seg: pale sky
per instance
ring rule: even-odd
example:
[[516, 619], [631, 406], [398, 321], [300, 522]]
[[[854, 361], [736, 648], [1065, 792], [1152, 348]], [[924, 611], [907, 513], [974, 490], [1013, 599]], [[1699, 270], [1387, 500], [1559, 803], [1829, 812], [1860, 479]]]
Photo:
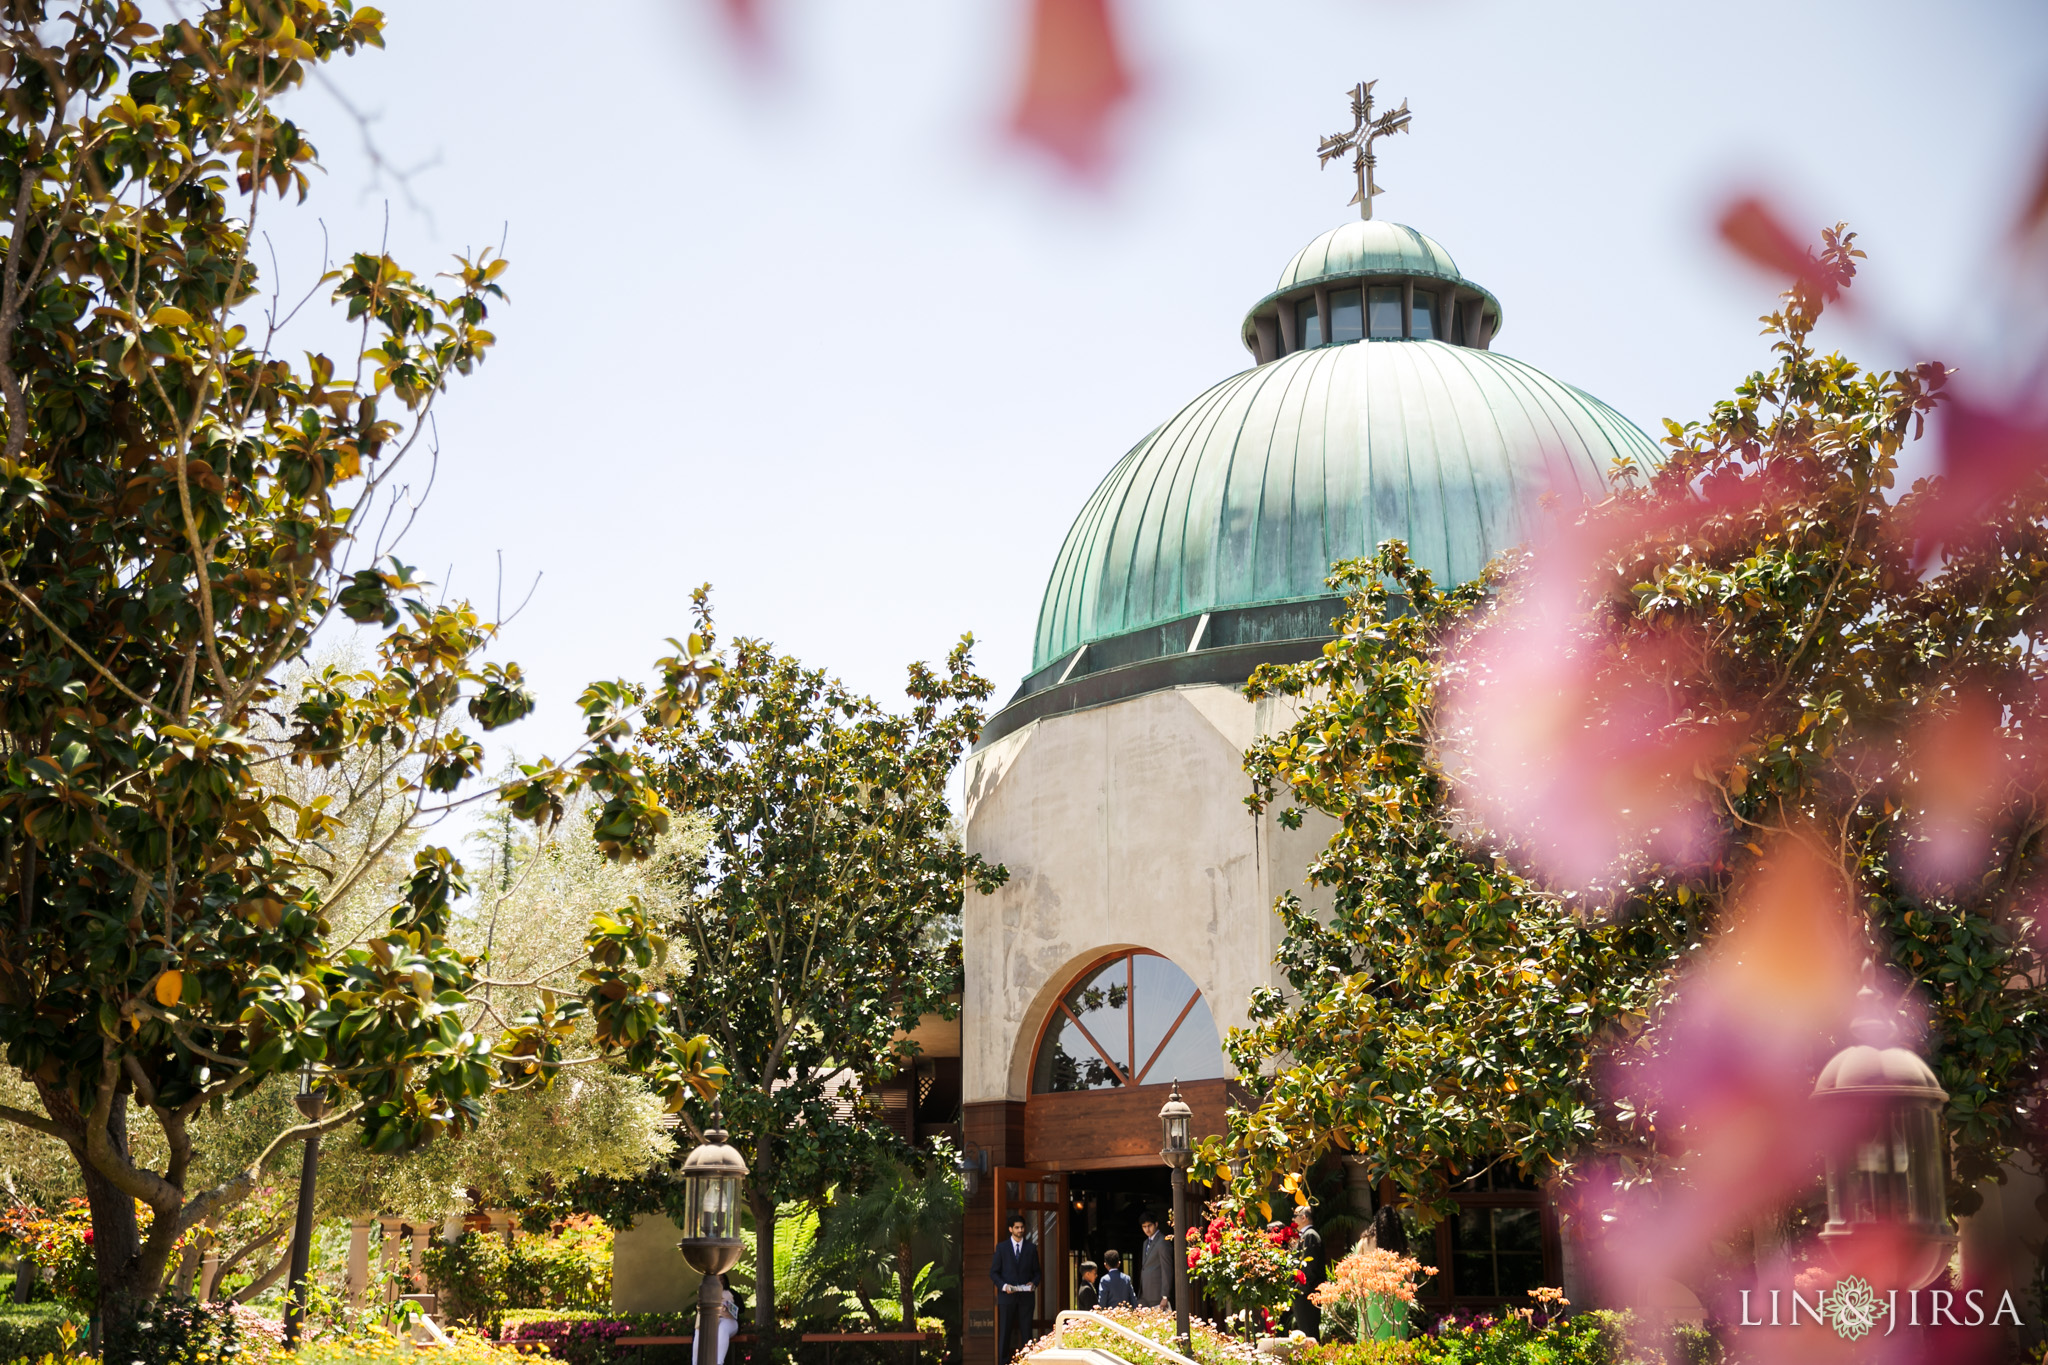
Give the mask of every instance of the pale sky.
[[1855, 355], [1895, 362], [1914, 344], [1989, 374], [2001, 307], [2000, 238], [2048, 133], [2048, 6], [2032, 3], [1565, 3], [1119, 0], [1142, 89], [1120, 125], [1121, 160], [1105, 187], [1079, 188], [999, 136], [1020, 45], [1021, 0], [868, 4], [767, 0], [775, 57], [764, 72], [738, 60], [709, 3], [389, 0], [388, 47], [332, 68], [390, 162], [407, 166], [424, 215], [373, 173], [353, 126], [317, 88], [294, 102], [329, 166], [305, 211], [268, 218], [288, 285], [318, 271], [321, 219], [336, 254], [377, 243], [388, 198], [393, 253], [418, 272], [442, 270], [449, 252], [506, 239], [511, 300], [493, 319], [500, 347], [441, 407], [439, 475], [404, 557], [490, 609], [501, 551], [509, 600], [545, 575], [501, 652], [529, 668], [543, 706], [510, 742], [560, 755], [579, 733], [573, 699], [588, 678], [643, 675], [665, 636], [686, 631], [689, 588], [711, 580], [722, 632], [758, 635], [893, 702], [909, 659], [937, 659], [968, 629], [1001, 703], [1026, 672], [1040, 595], [1063, 534], [1100, 478], [1128, 448], [1212, 383], [1248, 365], [1239, 322], [1300, 245], [1351, 215], [1349, 172], [1316, 167], [1317, 138], [1349, 126], [1346, 90], [1364, 77], [1414, 110], [1413, 132], [1383, 144], [1377, 215], [1427, 231], [1504, 304], [1500, 349], [1601, 397], [1656, 435], [1662, 417], [1697, 417], [1767, 357], [1755, 323], [1774, 290], [1714, 244], [1713, 213], [1738, 188], [1770, 191], [1804, 232], [1847, 218], [1871, 255], [1862, 281], [1885, 326], [1838, 336]]

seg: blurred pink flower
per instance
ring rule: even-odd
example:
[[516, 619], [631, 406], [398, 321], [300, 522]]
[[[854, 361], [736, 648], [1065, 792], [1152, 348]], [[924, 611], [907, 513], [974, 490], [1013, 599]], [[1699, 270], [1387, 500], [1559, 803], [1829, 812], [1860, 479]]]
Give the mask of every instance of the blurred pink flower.
[[1817, 1111], [1810, 1098], [1816, 1076], [1852, 1017], [1864, 948], [1854, 928], [1839, 871], [1787, 836], [1770, 848], [1739, 895], [1728, 927], [1677, 987], [1673, 1009], [1660, 1024], [1656, 1051], [1610, 1076], [1612, 1089], [1654, 1115], [1655, 1141], [1671, 1175], [1653, 1187], [1620, 1191], [1609, 1233], [1595, 1241], [1602, 1273], [1622, 1299], [1664, 1278], [1682, 1280], [1713, 1243], [1735, 1237], [1782, 1206], [1816, 1174], [1826, 1149], [1840, 1138], [1840, 1119]]
[[2004, 743], [2001, 709], [1993, 699], [1979, 692], [1961, 696], [1953, 708], [1918, 725], [1905, 739], [1904, 759], [1911, 784], [1904, 797], [1910, 802], [1907, 825], [1913, 841], [1906, 844], [1901, 862], [1906, 880], [1921, 894], [1932, 894], [1981, 874], [1992, 849], [1994, 821], [2008, 785], [2019, 773]]
[[1951, 394], [1937, 416], [1939, 490], [1920, 509], [1913, 526], [1923, 563], [1939, 546], [1967, 542], [1986, 508], [2012, 495], [2048, 467], [2048, 415], [2024, 392], [1995, 404]]
[[[1591, 605], [1603, 562], [1618, 546], [1727, 509], [1724, 503], [1702, 499], [1640, 515], [1609, 513], [1559, 530], [1535, 548], [1519, 593], [1451, 649], [1439, 698], [1439, 757], [1462, 805], [1479, 823], [1512, 839], [1542, 874], [1567, 888], [1583, 889], [1635, 854], [1682, 865], [1712, 858], [1716, 833], [1709, 788], [1696, 774], [1723, 761], [1732, 741], [1725, 720], [1694, 713], [1684, 687], [1698, 648], [1683, 632], [1619, 641]], [[1735, 490], [1747, 502], [1754, 490]]]
[[1121, 50], [1109, 0], [1032, 0], [1030, 36], [1021, 85], [1011, 119], [1012, 134], [1047, 151], [1075, 175], [1092, 176], [1103, 170], [1108, 158], [1108, 129], [1112, 115], [1131, 93], [1132, 83]]

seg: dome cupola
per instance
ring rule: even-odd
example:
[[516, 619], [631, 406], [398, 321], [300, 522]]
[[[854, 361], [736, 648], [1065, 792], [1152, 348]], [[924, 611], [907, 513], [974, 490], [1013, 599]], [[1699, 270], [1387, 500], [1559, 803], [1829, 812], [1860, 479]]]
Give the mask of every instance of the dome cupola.
[[1374, 138], [1406, 130], [1407, 107], [1374, 118], [1370, 83], [1353, 89], [1354, 130], [1322, 141], [1322, 160], [1352, 154], [1362, 218], [1322, 233], [1289, 260], [1276, 288], [1249, 309], [1240, 332], [1256, 366], [1213, 385], [1135, 445], [1108, 472], [1067, 533], [1042, 600], [1030, 675], [984, 731], [984, 745], [1036, 718], [1172, 686], [1242, 682], [1257, 664], [1311, 657], [1331, 635], [1343, 605], [1325, 583], [1335, 561], [1370, 556], [1385, 539], [1405, 540], [1415, 561], [1445, 584], [1474, 579], [1494, 556], [1531, 538], [1546, 496], [1566, 507], [1605, 496], [1607, 471], [1619, 463], [1651, 467], [1658, 449], [1640, 429], [1598, 399], [1491, 348], [1503, 315], [1495, 295], [1464, 277], [1447, 250], [1419, 230], [1372, 219]]
[[1485, 351], [1500, 330], [1502, 311], [1493, 293], [1463, 277], [1448, 252], [1431, 237], [1404, 225], [1370, 219], [1343, 224], [1318, 236], [1290, 260], [1274, 290], [1249, 309], [1242, 326], [1242, 339], [1260, 365], [1301, 350], [1356, 341], [1437, 340]]

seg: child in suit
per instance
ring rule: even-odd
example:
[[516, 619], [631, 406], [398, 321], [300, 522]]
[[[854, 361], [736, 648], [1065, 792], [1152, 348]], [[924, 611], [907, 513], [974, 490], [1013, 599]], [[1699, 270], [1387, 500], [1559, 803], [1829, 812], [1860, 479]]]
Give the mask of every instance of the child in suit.
[[1120, 1269], [1120, 1253], [1112, 1249], [1105, 1252], [1103, 1260], [1104, 1270], [1097, 1285], [1096, 1294], [1098, 1309], [1135, 1305], [1137, 1299], [1135, 1287], [1128, 1275]]

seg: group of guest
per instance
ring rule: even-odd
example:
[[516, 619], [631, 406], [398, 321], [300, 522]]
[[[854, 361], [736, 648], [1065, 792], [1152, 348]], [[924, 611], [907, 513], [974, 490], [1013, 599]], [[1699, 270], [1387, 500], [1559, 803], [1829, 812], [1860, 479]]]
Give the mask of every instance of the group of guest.
[[[1173, 1242], [1162, 1230], [1156, 1216], [1146, 1212], [1141, 1219], [1143, 1238], [1137, 1256], [1137, 1280], [1126, 1272], [1119, 1250], [1106, 1250], [1100, 1264], [1086, 1260], [1080, 1262], [1076, 1308], [1087, 1312], [1126, 1306], [1171, 1307], [1174, 1282], [1172, 1267]], [[1009, 1237], [998, 1244], [989, 1273], [998, 1290], [998, 1361], [1005, 1365], [1030, 1337], [1036, 1288], [1042, 1272], [1037, 1245], [1026, 1236], [1026, 1219], [1012, 1215], [1008, 1225]], [[1307, 1261], [1307, 1281], [1291, 1307], [1294, 1328], [1314, 1337], [1320, 1330], [1320, 1311], [1307, 1296], [1325, 1277], [1325, 1264], [1321, 1239], [1308, 1208], [1302, 1205], [1294, 1211], [1299, 1247]]]
[[1134, 1305], [1168, 1307], [1172, 1305], [1173, 1278], [1171, 1273], [1170, 1242], [1154, 1216], [1148, 1213], [1141, 1218], [1142, 1238], [1137, 1260], [1137, 1281], [1123, 1270], [1120, 1252], [1113, 1248], [1105, 1252], [1101, 1265], [1085, 1260], [1079, 1266], [1080, 1281], [1076, 1306], [1084, 1311]]

